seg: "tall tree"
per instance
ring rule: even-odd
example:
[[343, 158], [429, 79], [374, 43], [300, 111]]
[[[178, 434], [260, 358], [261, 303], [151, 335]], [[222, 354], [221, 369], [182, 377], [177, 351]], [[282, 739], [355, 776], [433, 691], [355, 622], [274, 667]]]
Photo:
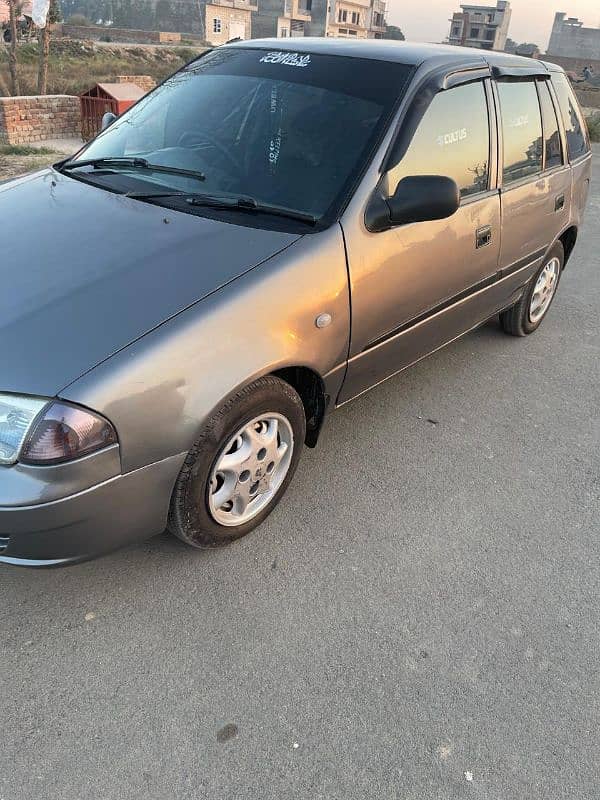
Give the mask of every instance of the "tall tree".
[[18, 18], [20, 14], [20, 7], [16, 0], [8, 0], [9, 12], [10, 39], [9, 58], [9, 68], [11, 79], [11, 90], [14, 97], [20, 95], [20, 86], [18, 72], [17, 51], [18, 43], [17, 39], [18, 31]]

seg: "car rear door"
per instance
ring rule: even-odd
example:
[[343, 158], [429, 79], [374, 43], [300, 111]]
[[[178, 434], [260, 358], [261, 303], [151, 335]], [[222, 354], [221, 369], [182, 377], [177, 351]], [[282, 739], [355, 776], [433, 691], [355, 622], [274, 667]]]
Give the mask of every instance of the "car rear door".
[[[402, 158], [384, 177], [386, 196], [391, 196], [402, 178], [418, 175], [444, 175], [455, 179], [462, 194], [459, 211], [449, 219], [411, 224], [375, 233], [366, 230], [363, 210], [351, 205], [342, 220], [347, 249], [352, 302], [352, 328], [350, 357], [347, 374], [338, 402], [344, 402], [395, 373], [469, 329], [493, 313], [485, 288], [495, 281], [500, 245], [500, 204], [496, 183], [496, 125], [489, 79], [467, 77], [466, 81], [436, 93], [421, 118]], [[399, 133], [399, 139], [408, 125], [409, 112]], [[420, 103], [424, 94], [420, 91], [415, 102]]]
[[565, 73], [554, 71], [552, 75], [551, 83], [555, 92], [565, 129], [565, 139], [568, 158], [571, 166], [572, 180], [572, 196], [571, 219], [577, 225], [581, 223], [589, 194], [592, 158], [590, 141], [587, 129], [578, 101]]
[[526, 79], [510, 77], [496, 81], [495, 89], [498, 100], [502, 134], [501, 138], [499, 180], [501, 187], [502, 221], [503, 230], [500, 264], [502, 276], [521, 271], [522, 283], [526, 282], [539, 266], [549, 247], [568, 225], [571, 200], [571, 170], [566, 158], [555, 105], [555, 97], [549, 86], [549, 78], [532, 77]]

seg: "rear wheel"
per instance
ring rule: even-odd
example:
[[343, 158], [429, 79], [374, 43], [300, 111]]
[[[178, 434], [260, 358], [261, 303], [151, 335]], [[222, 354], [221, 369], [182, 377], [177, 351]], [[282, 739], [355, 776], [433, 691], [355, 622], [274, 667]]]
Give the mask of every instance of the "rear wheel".
[[260, 379], [242, 390], [220, 408], [206, 424], [198, 441], [187, 456], [173, 494], [169, 518], [169, 529], [182, 540], [195, 547], [221, 547], [248, 534], [268, 516], [282, 497], [293, 476], [299, 460], [306, 430], [305, 412], [301, 399], [293, 388], [278, 378], [269, 376]]
[[554, 299], [560, 280], [564, 263], [564, 249], [562, 243], [558, 242], [546, 257], [544, 263], [529, 283], [518, 303], [500, 314], [500, 320], [504, 331], [508, 334], [516, 336], [525, 336], [531, 334], [539, 327], [546, 315]]

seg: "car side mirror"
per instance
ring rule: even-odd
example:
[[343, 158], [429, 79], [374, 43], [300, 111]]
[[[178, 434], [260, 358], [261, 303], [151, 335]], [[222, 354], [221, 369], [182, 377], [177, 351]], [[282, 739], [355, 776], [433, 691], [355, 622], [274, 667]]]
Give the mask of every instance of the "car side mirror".
[[460, 205], [460, 191], [455, 181], [449, 177], [428, 175], [406, 177], [400, 181], [394, 194], [388, 200], [376, 194], [369, 204], [365, 217], [366, 226], [371, 231], [375, 232], [387, 230], [393, 227], [413, 223], [439, 220], [448, 218], [455, 214]]
[[102, 118], [100, 132], [104, 131], [117, 120], [118, 117], [112, 112], [106, 112]]

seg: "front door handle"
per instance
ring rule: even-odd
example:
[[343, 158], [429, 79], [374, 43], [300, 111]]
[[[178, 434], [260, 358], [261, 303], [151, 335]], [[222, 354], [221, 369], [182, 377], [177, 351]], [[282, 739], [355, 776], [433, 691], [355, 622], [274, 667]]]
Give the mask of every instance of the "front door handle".
[[565, 196], [566, 195], [562, 194], [555, 198], [555, 212], [558, 212], [564, 209], [565, 205]]
[[491, 244], [492, 240], [492, 226], [486, 226], [481, 228], [476, 231], [476, 248], [479, 249], [487, 246]]

